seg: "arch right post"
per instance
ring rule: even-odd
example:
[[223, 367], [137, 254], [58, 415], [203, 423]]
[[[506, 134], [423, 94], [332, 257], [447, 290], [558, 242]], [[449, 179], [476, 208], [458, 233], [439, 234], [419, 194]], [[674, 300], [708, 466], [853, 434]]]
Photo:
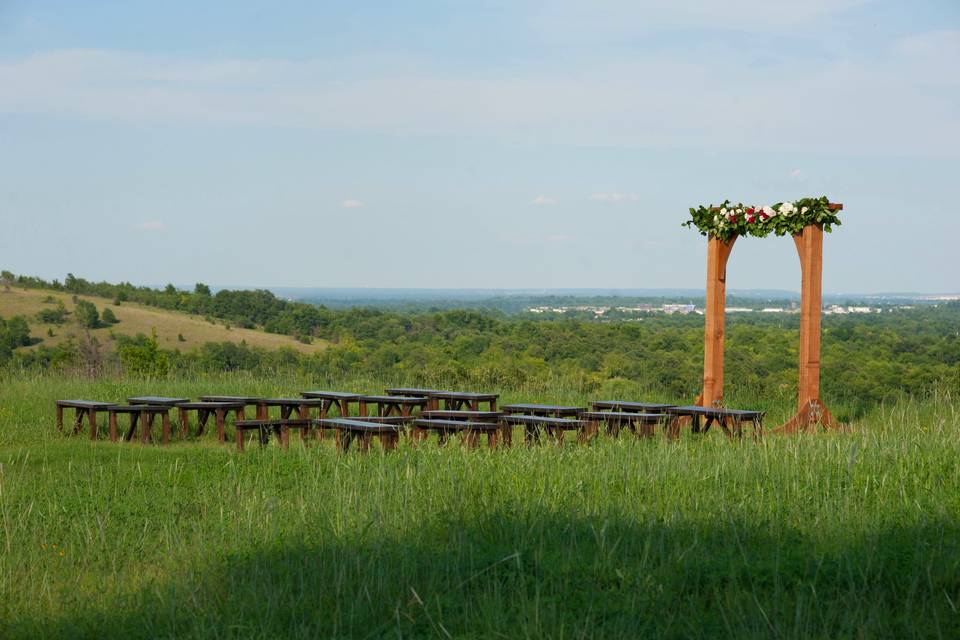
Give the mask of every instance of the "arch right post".
[[[844, 428], [834, 418], [822, 401], [820, 395], [821, 339], [823, 244], [823, 225], [815, 224], [806, 226], [801, 233], [793, 236], [800, 259], [802, 274], [799, 358], [798, 407], [794, 416], [774, 431], [783, 433], [793, 433], [819, 428]], [[839, 208], [843, 205], [832, 205]]]

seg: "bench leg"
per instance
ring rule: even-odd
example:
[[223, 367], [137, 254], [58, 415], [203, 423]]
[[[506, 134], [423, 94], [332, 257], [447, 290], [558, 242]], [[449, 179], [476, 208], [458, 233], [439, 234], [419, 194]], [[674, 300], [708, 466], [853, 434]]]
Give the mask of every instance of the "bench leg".
[[132, 441], [132, 439], [136, 431], [139, 424], [139, 414], [133, 413], [135, 414], [129, 414], [129, 423], [127, 432], [124, 437], [124, 440], [128, 442]]
[[349, 449], [352, 439], [352, 434], [338, 426], [335, 431], [335, 442], [337, 450], [341, 452], [345, 452]]
[[63, 407], [59, 405], [56, 405], [56, 426], [59, 433], [62, 433], [63, 429]]
[[619, 437], [621, 426], [619, 420], [615, 419], [608, 419], [606, 423], [606, 429], [608, 436], [609, 436], [615, 439]]
[[206, 423], [208, 420], [210, 414], [209, 410], [201, 409], [196, 412], [198, 417], [196, 435], [198, 438], [203, 435], [205, 428]]
[[217, 431], [218, 442], [225, 443], [225, 422], [226, 412], [222, 409], [215, 409], [215, 424]]
[[113, 412], [108, 412], [108, 419], [109, 435], [111, 442], [116, 442], [118, 435], [117, 414]]
[[148, 444], [152, 439], [152, 430], [156, 414], [150, 413], [151, 414], [141, 413], [140, 417], [141, 427], [141, 444]]
[[[302, 405], [297, 408], [297, 418], [303, 420], [310, 420], [310, 414], [309, 407]], [[300, 434], [301, 436], [301, 442], [304, 446], [306, 445], [310, 430], [310, 425], [308, 421], [308, 424], [301, 428]]]
[[189, 415], [187, 410], [182, 408], [178, 408], [178, 419], [181, 439], [184, 440], [189, 436]]
[[98, 436], [97, 411], [93, 409], [88, 411], [88, 415], [90, 428], [90, 434], [91, 440], [97, 440]]
[[396, 449], [398, 444], [399, 437], [398, 433], [386, 433], [381, 435], [380, 439], [382, 448], [386, 451], [391, 451]]
[[[279, 438], [282, 446], [286, 451], [289, 447], [289, 429], [287, 425], [281, 424], [279, 428]], [[301, 440], [302, 438], [302, 431], [301, 433]]]
[[502, 442], [503, 446], [509, 447], [512, 446], [512, 435], [513, 429], [512, 425], [507, 424], [503, 424], [501, 427], [498, 440]]
[[675, 415], [668, 420], [666, 427], [667, 438], [670, 440], [676, 439], [679, 435], [681, 424], [681, 416]]
[[417, 445], [428, 437], [428, 432], [420, 427], [414, 425], [411, 429], [410, 433], [412, 442], [415, 446]]

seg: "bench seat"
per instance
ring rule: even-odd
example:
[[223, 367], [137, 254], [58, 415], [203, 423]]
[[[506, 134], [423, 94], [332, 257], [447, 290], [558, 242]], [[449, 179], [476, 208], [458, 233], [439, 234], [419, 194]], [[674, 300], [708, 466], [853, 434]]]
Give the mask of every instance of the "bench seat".
[[646, 437], [652, 437], [656, 425], [667, 422], [669, 415], [662, 413], [640, 413], [621, 411], [587, 411], [582, 414], [582, 418], [590, 423], [590, 437], [595, 437], [599, 431], [599, 425], [602, 421], [606, 426], [606, 432], [613, 437], [618, 437], [621, 428], [625, 426], [638, 435]]
[[525, 427], [525, 439], [528, 445], [540, 441], [541, 432], [544, 431], [555, 440], [558, 445], [562, 445], [565, 431], [578, 431], [578, 441], [584, 442], [588, 439], [590, 422], [576, 418], [567, 418], [547, 416], [519, 415], [505, 415], [500, 418], [500, 423], [506, 428], [519, 425]]
[[354, 438], [359, 438], [359, 448], [363, 451], [369, 450], [371, 441], [374, 436], [378, 437], [384, 450], [394, 450], [399, 442], [399, 435], [403, 428], [404, 417], [393, 416], [394, 420], [384, 417], [351, 419], [353, 418], [331, 418], [317, 419], [310, 421], [314, 426], [336, 430], [336, 443], [338, 450], [343, 452], [347, 451]]
[[265, 446], [268, 442], [270, 435], [276, 435], [284, 449], [289, 445], [289, 428], [301, 428], [301, 440], [305, 439], [307, 433], [312, 425], [310, 419], [272, 419], [239, 420], [235, 422], [236, 442], [238, 451], [243, 452], [245, 441], [244, 432], [254, 430], [258, 432], [261, 446]]

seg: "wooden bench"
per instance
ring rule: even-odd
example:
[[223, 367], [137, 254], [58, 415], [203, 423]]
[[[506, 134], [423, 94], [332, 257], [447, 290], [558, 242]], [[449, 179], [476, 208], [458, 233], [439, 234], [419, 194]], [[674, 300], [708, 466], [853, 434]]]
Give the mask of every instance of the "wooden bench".
[[362, 418], [357, 419], [343, 418], [326, 418], [311, 420], [312, 424], [319, 428], [336, 429], [336, 444], [339, 451], [346, 452], [349, 448], [354, 438], [359, 438], [359, 450], [368, 452], [373, 437], [376, 436], [380, 440], [382, 448], [386, 451], [395, 449], [399, 441], [399, 436], [404, 427], [397, 421], [375, 421]]
[[585, 442], [588, 436], [588, 425], [586, 421], [574, 418], [565, 418], [546, 416], [518, 415], [505, 415], [500, 418], [501, 424], [512, 426], [523, 426], [525, 430], [525, 439], [528, 445], [540, 441], [541, 429], [555, 440], [558, 445], [563, 445], [564, 431], [578, 431], [578, 441]]
[[[506, 414], [515, 415], [541, 416], [559, 418], [567, 417], [572, 418], [578, 417], [585, 409], [581, 407], [560, 405], [534, 404], [512, 404], [501, 407], [501, 411]], [[503, 427], [502, 438], [507, 445], [512, 444], [512, 424], [501, 422]], [[530, 442], [531, 430], [527, 428], [526, 435], [528, 445]]]
[[661, 413], [668, 408], [677, 406], [673, 404], [638, 402], [634, 402], [614, 400], [604, 400], [602, 401], [592, 401], [590, 404], [593, 411], [608, 411], [630, 413]]
[[694, 406], [670, 407], [663, 411], [673, 416], [667, 431], [670, 438], [678, 437], [681, 424], [681, 419], [685, 417], [691, 418], [691, 433], [706, 433], [712, 424], [717, 423], [727, 436], [733, 438], [742, 438], [743, 432], [743, 423], [747, 422], [752, 425], [754, 439], [762, 438], [763, 427], [762, 423], [765, 412], [761, 411], [729, 409], [710, 407]]
[[664, 424], [669, 416], [663, 413], [641, 413], [610, 411], [590, 411], [582, 413], [581, 418], [589, 423], [589, 437], [595, 437], [599, 432], [599, 423], [604, 423], [607, 434], [616, 438], [622, 428], [626, 427], [639, 436], [650, 437], [654, 435], [655, 427], [660, 424]]
[[478, 411], [480, 403], [486, 403], [489, 411], [496, 411], [499, 394], [491, 393], [463, 392], [447, 391], [433, 392], [430, 397], [435, 400], [442, 400], [444, 403], [444, 408], [448, 410], [458, 410], [466, 407], [474, 411]]
[[361, 394], [348, 392], [320, 390], [302, 391], [301, 397], [308, 399], [317, 399], [325, 401], [321, 404], [320, 411], [320, 419], [327, 418], [331, 409], [336, 408], [341, 418], [351, 416], [350, 404], [359, 402]]
[[186, 439], [189, 434], [189, 411], [196, 411], [198, 419], [196, 435], [198, 437], [202, 435], [207, 421], [210, 415], [214, 415], [218, 439], [221, 443], [225, 442], [225, 423], [227, 414], [233, 412], [235, 416], [235, 421], [245, 420], [245, 402], [208, 401], [178, 403], [176, 406], [178, 410], [181, 433], [181, 438]]
[[220, 395], [202, 395], [197, 398], [202, 402], [241, 403], [246, 407], [249, 406], [254, 408], [256, 418], [265, 418], [269, 417], [260, 414], [259, 402], [264, 399], [259, 396], [242, 396]]
[[[502, 432], [504, 427], [500, 423], [499, 418], [504, 414], [499, 411], [478, 411], [457, 409], [457, 410], [446, 409], [422, 410], [418, 415], [419, 418], [431, 420], [450, 420], [493, 424], [498, 425], [501, 431], [498, 444], [504, 441]], [[421, 434], [416, 424], [414, 424], [413, 431], [415, 438], [420, 439], [427, 434]], [[443, 432], [437, 431], [442, 445], [446, 441], [446, 436]]]
[[[312, 408], [318, 408], [320, 412], [320, 417], [324, 417], [324, 409], [328, 407], [328, 401], [320, 398], [261, 398], [257, 403], [256, 419], [261, 420], [270, 420], [270, 408], [279, 407], [279, 418], [285, 420], [290, 419], [295, 414], [297, 419], [310, 420], [310, 412]], [[306, 440], [309, 435], [310, 428], [302, 428], [301, 433], [301, 440]], [[318, 430], [318, 437], [322, 439], [323, 430]]]
[[396, 416], [410, 417], [415, 409], [424, 407], [429, 403], [426, 397], [380, 395], [362, 395], [359, 399], [359, 412], [361, 417], [368, 417], [368, 404], [376, 407], [375, 416]]
[[73, 434], [78, 434], [82, 429], [85, 416], [89, 425], [91, 440], [96, 440], [98, 436], [97, 415], [98, 411], [103, 411], [111, 407], [116, 406], [115, 403], [85, 400], [56, 400], [56, 425], [59, 432], [63, 433], [63, 415], [64, 409], [71, 409], [75, 411]]
[[169, 407], [159, 405], [135, 404], [133, 405], [116, 405], [107, 409], [110, 441], [116, 442], [118, 438], [118, 416], [124, 414], [129, 415], [129, 428], [123, 439], [127, 442], [131, 441], [139, 425], [141, 443], [146, 444], [152, 439], [152, 430], [155, 419], [158, 415], [162, 418], [162, 434], [161, 443], [169, 444], [171, 432], [171, 425], [169, 415]]
[[385, 389], [385, 394], [393, 396], [422, 397], [428, 400], [425, 409], [430, 410], [439, 409], [439, 401], [433, 395], [444, 392], [442, 390], [419, 388], [402, 388], [391, 388]]
[[235, 424], [237, 450], [243, 453], [245, 442], [245, 432], [257, 430], [261, 446], [268, 444], [271, 434], [276, 436], [283, 447], [287, 448], [289, 444], [289, 428], [297, 428], [301, 429], [301, 440], [305, 440], [305, 435], [312, 425], [310, 418], [303, 418], [291, 419], [287, 418], [273, 419], [238, 420]]
[[463, 445], [468, 448], [477, 448], [480, 434], [485, 434], [487, 438], [487, 443], [490, 448], [496, 448], [498, 444], [498, 437], [500, 430], [499, 424], [495, 422], [477, 422], [458, 419], [418, 418], [413, 421], [415, 433], [422, 431], [433, 431], [437, 433], [440, 445], [445, 445], [451, 434], [460, 434]]

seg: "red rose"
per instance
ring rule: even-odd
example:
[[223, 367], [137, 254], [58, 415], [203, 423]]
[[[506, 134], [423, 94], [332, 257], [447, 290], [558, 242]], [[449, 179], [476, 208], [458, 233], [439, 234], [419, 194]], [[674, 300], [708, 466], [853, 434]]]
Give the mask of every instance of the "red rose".
[[755, 209], [751, 207], [749, 207], [746, 209], [746, 213], [751, 215], [754, 213]]

